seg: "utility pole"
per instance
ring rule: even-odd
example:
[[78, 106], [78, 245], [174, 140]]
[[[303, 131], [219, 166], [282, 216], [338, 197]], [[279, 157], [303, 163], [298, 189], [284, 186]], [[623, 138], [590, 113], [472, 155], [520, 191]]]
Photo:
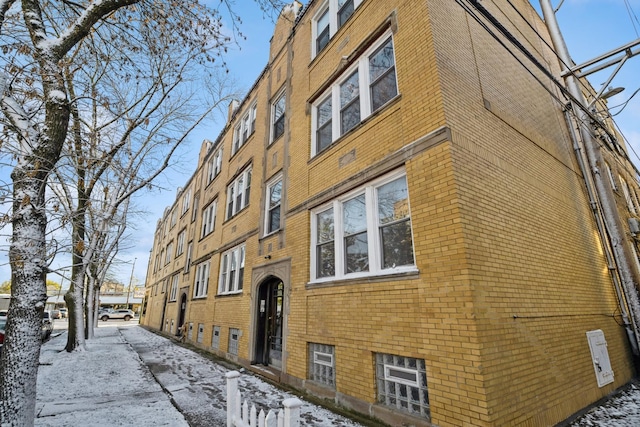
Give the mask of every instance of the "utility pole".
[[129, 299], [131, 291], [131, 288], [133, 277], [135, 265], [137, 258], [134, 258], [129, 284], [127, 293], [126, 304], [127, 308], [129, 308]]
[[[541, 7], [546, 25], [552, 40], [556, 52], [562, 62], [561, 65], [567, 89], [577, 102], [572, 102], [571, 108], [577, 118], [577, 123], [587, 159], [596, 194], [609, 242], [630, 314], [635, 337], [630, 337], [631, 345], [637, 350], [640, 344], [638, 330], [640, 323], [640, 302], [637, 285], [639, 281], [640, 273], [637, 268], [638, 262], [622, 226], [621, 218], [616, 206], [615, 197], [609, 181], [604, 175], [605, 165], [600, 149], [592, 134], [591, 119], [585, 111], [588, 107], [577, 77], [567, 67], [571, 66], [572, 60], [561, 32], [550, 0], [540, 0]], [[585, 180], [589, 182], [589, 177], [585, 176]], [[597, 96], [602, 94], [602, 89]]]

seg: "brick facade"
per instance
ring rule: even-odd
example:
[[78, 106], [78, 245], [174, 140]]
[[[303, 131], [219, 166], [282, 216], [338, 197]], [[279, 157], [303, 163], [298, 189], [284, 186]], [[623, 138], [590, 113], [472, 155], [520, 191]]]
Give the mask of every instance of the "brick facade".
[[[446, 0], [412, 1], [361, 0], [351, 16], [313, 57], [317, 24], [326, 3], [312, 0], [302, 11], [284, 10], [273, 31], [270, 61], [215, 142], [204, 142], [196, 170], [158, 223], [147, 279], [146, 309], [141, 323], [170, 334], [170, 325], [180, 326], [182, 298], [186, 299], [181, 321], [194, 324], [193, 344], [279, 380], [310, 391], [394, 425], [479, 426], [539, 426], [556, 424], [626, 383], [634, 374], [628, 339], [620, 323], [618, 303], [567, 126], [556, 98], [562, 95], [540, 72], [527, 73], [520, 54], [510, 55], [455, 2]], [[380, 274], [345, 274], [332, 280], [315, 278], [315, 217], [322, 209], [390, 176], [405, 176], [409, 202], [397, 205], [399, 215], [410, 214], [413, 262], [404, 268], [375, 269], [376, 254], [370, 252], [367, 268]], [[388, 37], [392, 37], [397, 94], [319, 152], [314, 147], [318, 104]], [[381, 397], [377, 358], [384, 354], [425, 362], [429, 416], [392, 408]], [[528, 1], [515, 1], [519, 14], [505, 1], [482, 2], [556, 77], [560, 72], [556, 61], [535, 32], [546, 38], [545, 28]], [[603, 330], [616, 380], [603, 387], [597, 387], [586, 331]], [[335, 386], [310, 381], [310, 343], [331, 346]], [[244, 270], [238, 257], [234, 275], [243, 274], [241, 291], [219, 292], [220, 276], [230, 277], [231, 270], [221, 271], [225, 253], [244, 244]], [[252, 171], [248, 198], [237, 213], [228, 219], [229, 189], [250, 166]], [[279, 230], [267, 232], [268, 188], [282, 176]], [[183, 229], [193, 248], [187, 272], [186, 251], [165, 264], [162, 253]], [[606, 153], [617, 177], [625, 177], [638, 204], [633, 168], [614, 153]], [[234, 153], [235, 131], [256, 104], [255, 125], [238, 151]], [[204, 297], [193, 298], [197, 267], [210, 261], [208, 289]], [[285, 93], [284, 133], [273, 140], [274, 104]], [[217, 200], [215, 229], [202, 238], [203, 209]], [[223, 152], [221, 173], [208, 183], [208, 160], [221, 148]], [[186, 193], [191, 194], [191, 207], [170, 226], [171, 211], [181, 208]], [[237, 355], [229, 352], [229, 329], [239, 330]], [[626, 220], [628, 206], [621, 189], [617, 191], [619, 208]], [[180, 277], [175, 302], [169, 298], [173, 275]], [[212, 348], [213, 327], [220, 327], [219, 348]], [[197, 325], [204, 324], [204, 342], [196, 343]], [[398, 368], [412, 383], [413, 369]], [[269, 313], [281, 319], [268, 327]], [[535, 31], [521, 23], [523, 14]]]

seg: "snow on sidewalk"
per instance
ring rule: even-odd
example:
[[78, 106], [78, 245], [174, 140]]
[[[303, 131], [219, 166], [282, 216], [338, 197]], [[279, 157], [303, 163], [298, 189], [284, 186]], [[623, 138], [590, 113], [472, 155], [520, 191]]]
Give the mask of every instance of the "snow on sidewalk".
[[37, 385], [36, 426], [60, 427], [65, 426], [170, 426], [180, 427], [189, 425], [182, 414], [173, 406], [168, 395], [164, 392], [137, 355], [115, 327], [96, 328], [96, 338], [87, 342], [87, 351], [68, 353], [64, 351], [67, 337], [66, 332], [54, 337], [43, 345], [41, 351]]
[[[42, 345], [37, 387], [36, 426], [58, 427], [67, 426], [124, 426], [221, 427], [226, 425], [226, 387], [225, 374], [229, 369], [187, 348], [177, 345], [174, 341], [152, 333], [134, 324], [105, 323], [96, 329], [96, 338], [87, 342], [87, 351], [70, 353], [63, 352], [67, 336], [65, 331]], [[592, 409], [569, 425], [573, 427], [640, 427], [640, 386], [633, 384], [624, 391]], [[239, 380], [239, 389], [258, 407], [264, 409], [279, 408], [283, 399], [295, 397], [244, 371]], [[301, 425], [323, 427], [336, 426], [357, 427], [362, 425], [305, 401], [301, 411]], [[172, 404], [171, 398], [179, 409]]]
[[[100, 324], [94, 339], [87, 341], [87, 352], [65, 353], [66, 332], [43, 344], [40, 360], [41, 365], [38, 373], [36, 426], [60, 427], [73, 425], [92, 426], [192, 426], [226, 426], [226, 373], [228, 369], [193, 351], [135, 325]], [[239, 387], [243, 394], [260, 409], [280, 408], [282, 400], [295, 396], [275, 387], [244, 371], [239, 380]], [[301, 411], [301, 424], [321, 427], [328, 426], [358, 427], [362, 425], [317, 406], [304, 401]], [[175, 403], [179, 410], [172, 405], [171, 398]]]

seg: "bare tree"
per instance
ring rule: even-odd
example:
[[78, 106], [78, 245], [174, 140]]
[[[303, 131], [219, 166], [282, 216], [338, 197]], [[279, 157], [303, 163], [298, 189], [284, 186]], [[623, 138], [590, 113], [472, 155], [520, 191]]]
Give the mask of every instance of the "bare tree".
[[[34, 420], [37, 370], [39, 356], [41, 317], [46, 299], [45, 278], [53, 251], [47, 245], [46, 183], [59, 159], [67, 138], [74, 99], [70, 95], [68, 72], [79, 69], [73, 67], [76, 56], [89, 36], [100, 37], [105, 43], [122, 47], [119, 59], [131, 71], [146, 71], [127, 61], [126, 53], [133, 51], [136, 44], [153, 47], [153, 43], [141, 43], [155, 36], [157, 45], [176, 45], [190, 49], [200, 49], [200, 64], [209, 63], [222, 56], [230, 39], [221, 32], [222, 18], [219, 10], [206, 9], [196, 1], [128, 0], [88, 0], [75, 2], [39, 0], [0, 0], [0, 47], [4, 54], [0, 60], [0, 108], [2, 112], [3, 133], [0, 137], [3, 152], [11, 154], [13, 164], [10, 220], [12, 231], [9, 255], [12, 271], [12, 295], [5, 343], [0, 361], [0, 418], [4, 426], [32, 425]], [[129, 122], [119, 123], [121, 148], [112, 147], [117, 154], [139, 130], [151, 125], [142, 140], [152, 145], [161, 144], [159, 128], [152, 119], [162, 120], [164, 100], [169, 99], [173, 85], [179, 82], [171, 80], [181, 68], [181, 63], [159, 55], [158, 62], [167, 60], [174, 70], [163, 76], [158, 97], [152, 97], [131, 106], [130, 110], [115, 108]], [[83, 335], [76, 332], [82, 329], [82, 291], [84, 272], [76, 271], [69, 296], [73, 305], [74, 329], [66, 349], [82, 348]], [[130, 168], [115, 176], [145, 176], [151, 179], [159, 173], [158, 167], [144, 168], [149, 162], [135, 163], [147, 152], [142, 143], [137, 150], [131, 150]], [[127, 191], [113, 191], [99, 230], [107, 230], [110, 217], [130, 194], [146, 184], [136, 179]], [[171, 154], [188, 133], [188, 127], [179, 137], [166, 141], [166, 155]], [[84, 261], [91, 258], [90, 248], [78, 247], [83, 262], [74, 263], [74, 267], [89, 265]], [[224, 0], [218, 3], [233, 16], [230, 4]], [[141, 114], [145, 107], [157, 105], [153, 113]], [[135, 80], [140, 74], [134, 73], [123, 77]], [[79, 244], [85, 240], [74, 236]]]

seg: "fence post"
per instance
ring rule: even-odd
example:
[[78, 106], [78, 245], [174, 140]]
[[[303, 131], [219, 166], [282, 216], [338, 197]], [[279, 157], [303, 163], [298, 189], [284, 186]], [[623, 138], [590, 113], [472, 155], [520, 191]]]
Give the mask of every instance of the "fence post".
[[227, 427], [233, 427], [232, 417], [236, 412], [235, 404], [236, 400], [236, 394], [238, 390], [238, 378], [240, 375], [240, 373], [236, 371], [230, 371], [225, 374], [227, 381]]
[[296, 398], [290, 398], [283, 401], [284, 411], [284, 427], [300, 427], [300, 408], [303, 404], [302, 401]]

